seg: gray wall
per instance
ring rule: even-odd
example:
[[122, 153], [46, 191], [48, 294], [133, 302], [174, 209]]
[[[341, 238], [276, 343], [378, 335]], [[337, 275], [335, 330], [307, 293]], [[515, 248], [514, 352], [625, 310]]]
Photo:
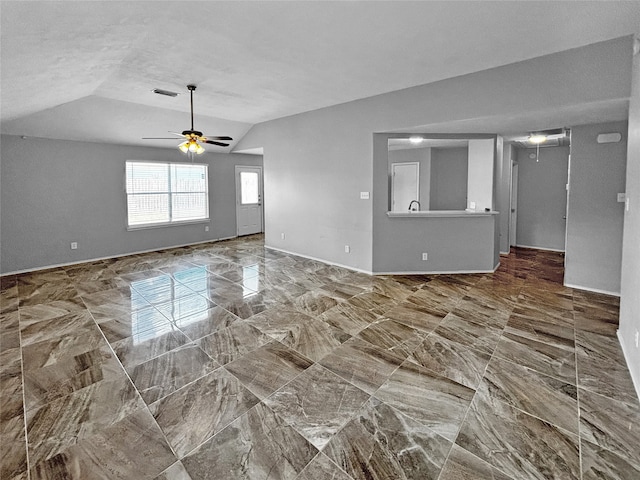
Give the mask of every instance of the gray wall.
[[625, 212], [621, 275], [621, 290], [619, 336], [625, 355], [639, 398], [640, 398], [640, 350], [635, 343], [635, 337], [640, 331], [640, 190], [640, 55], [636, 54], [633, 61], [633, 92], [630, 103], [628, 138], [626, 184], [626, 193], [629, 198], [629, 210]]
[[468, 169], [468, 148], [464, 147], [460, 148], [432, 148], [430, 188], [430, 210], [462, 210], [466, 209], [467, 193]]
[[537, 150], [520, 148], [516, 149], [519, 172], [518, 185], [518, 195], [517, 230], [516, 237], [518, 246], [530, 247], [565, 251], [566, 213], [567, 199], [566, 186], [568, 175], [568, 169], [569, 147], [546, 147], [539, 150], [539, 161], [528, 157]]
[[[567, 232], [565, 266], [565, 284], [569, 286], [616, 294], [620, 293], [621, 258], [624, 211], [624, 204], [617, 202], [617, 193], [625, 191], [626, 162], [627, 146], [627, 122], [608, 123], [572, 127], [571, 137], [572, 141], [570, 166]], [[598, 133], [621, 132], [622, 142], [610, 144], [598, 144], [596, 140]]]
[[[270, 201], [265, 207], [266, 245], [371, 272], [374, 263], [391, 255], [392, 249], [385, 244], [386, 232], [397, 227], [385, 216], [388, 208], [388, 167], [386, 150], [383, 164], [372, 164], [372, 132], [402, 131], [409, 127], [425, 125], [424, 132], [440, 133], [437, 124], [539, 111], [578, 107], [586, 103], [628, 98], [630, 93], [630, 37], [584, 47], [480, 72], [267, 122], [254, 126], [239, 143], [237, 149], [264, 147], [265, 195]], [[371, 200], [360, 200], [361, 191], [372, 191]], [[351, 245], [351, 253], [344, 253], [344, 244]]]
[[[186, 158], [176, 150], [29, 138], [23, 141], [20, 137], [3, 135], [1, 139], [1, 244], [0, 249], [2, 273], [13, 272], [161, 248], [236, 236], [234, 165], [262, 165], [262, 156], [204, 153], [196, 161], [209, 164], [210, 232], [204, 232], [205, 223], [130, 231], [126, 230], [126, 200], [124, 190], [124, 163], [128, 159], [184, 162]], [[71, 241], [78, 242], [78, 250], [70, 250]]]

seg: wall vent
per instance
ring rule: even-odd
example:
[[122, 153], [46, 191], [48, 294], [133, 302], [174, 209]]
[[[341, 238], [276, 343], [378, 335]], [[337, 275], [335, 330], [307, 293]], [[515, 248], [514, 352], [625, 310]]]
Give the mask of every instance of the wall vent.
[[157, 94], [172, 97], [177, 97], [178, 95], [178, 93], [166, 90], [156, 88], [152, 90], [152, 92]]

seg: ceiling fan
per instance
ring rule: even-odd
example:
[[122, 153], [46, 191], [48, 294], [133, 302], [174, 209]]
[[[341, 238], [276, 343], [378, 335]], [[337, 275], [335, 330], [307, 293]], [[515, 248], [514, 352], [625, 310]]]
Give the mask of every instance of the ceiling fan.
[[[187, 88], [190, 92], [191, 120], [191, 129], [182, 131], [181, 133], [169, 131], [172, 134], [186, 139], [185, 141], [178, 145], [178, 147], [183, 153], [202, 154], [205, 150], [199, 142], [225, 147], [230, 144], [219, 141], [229, 141], [233, 140], [232, 137], [226, 136], [206, 136], [201, 132], [194, 129], [193, 102], [193, 93], [196, 89], [196, 85], [187, 85]], [[172, 137], [143, 137], [144, 140], [176, 140]]]

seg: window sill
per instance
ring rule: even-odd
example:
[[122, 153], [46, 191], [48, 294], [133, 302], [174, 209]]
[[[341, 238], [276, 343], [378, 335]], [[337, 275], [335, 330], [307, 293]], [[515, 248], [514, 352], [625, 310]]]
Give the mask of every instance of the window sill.
[[209, 218], [205, 219], [202, 219], [186, 221], [165, 223], [159, 223], [140, 225], [127, 226], [125, 230], [130, 231], [143, 230], [170, 227], [174, 227], [187, 225], [202, 224], [209, 224], [211, 220]]

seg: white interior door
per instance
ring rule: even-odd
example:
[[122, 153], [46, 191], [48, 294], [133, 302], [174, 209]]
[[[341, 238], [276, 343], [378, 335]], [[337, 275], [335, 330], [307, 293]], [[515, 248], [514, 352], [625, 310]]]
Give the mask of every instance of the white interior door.
[[419, 162], [407, 162], [405, 163], [392, 163], [392, 211], [397, 212], [409, 211], [410, 202], [419, 200]]
[[518, 164], [514, 162], [512, 165], [511, 194], [509, 233], [510, 246], [516, 246], [517, 216], [517, 208], [518, 186]]
[[236, 208], [237, 224], [237, 235], [240, 236], [263, 232], [262, 182], [262, 167], [252, 167], [236, 166], [236, 188], [237, 204]]

